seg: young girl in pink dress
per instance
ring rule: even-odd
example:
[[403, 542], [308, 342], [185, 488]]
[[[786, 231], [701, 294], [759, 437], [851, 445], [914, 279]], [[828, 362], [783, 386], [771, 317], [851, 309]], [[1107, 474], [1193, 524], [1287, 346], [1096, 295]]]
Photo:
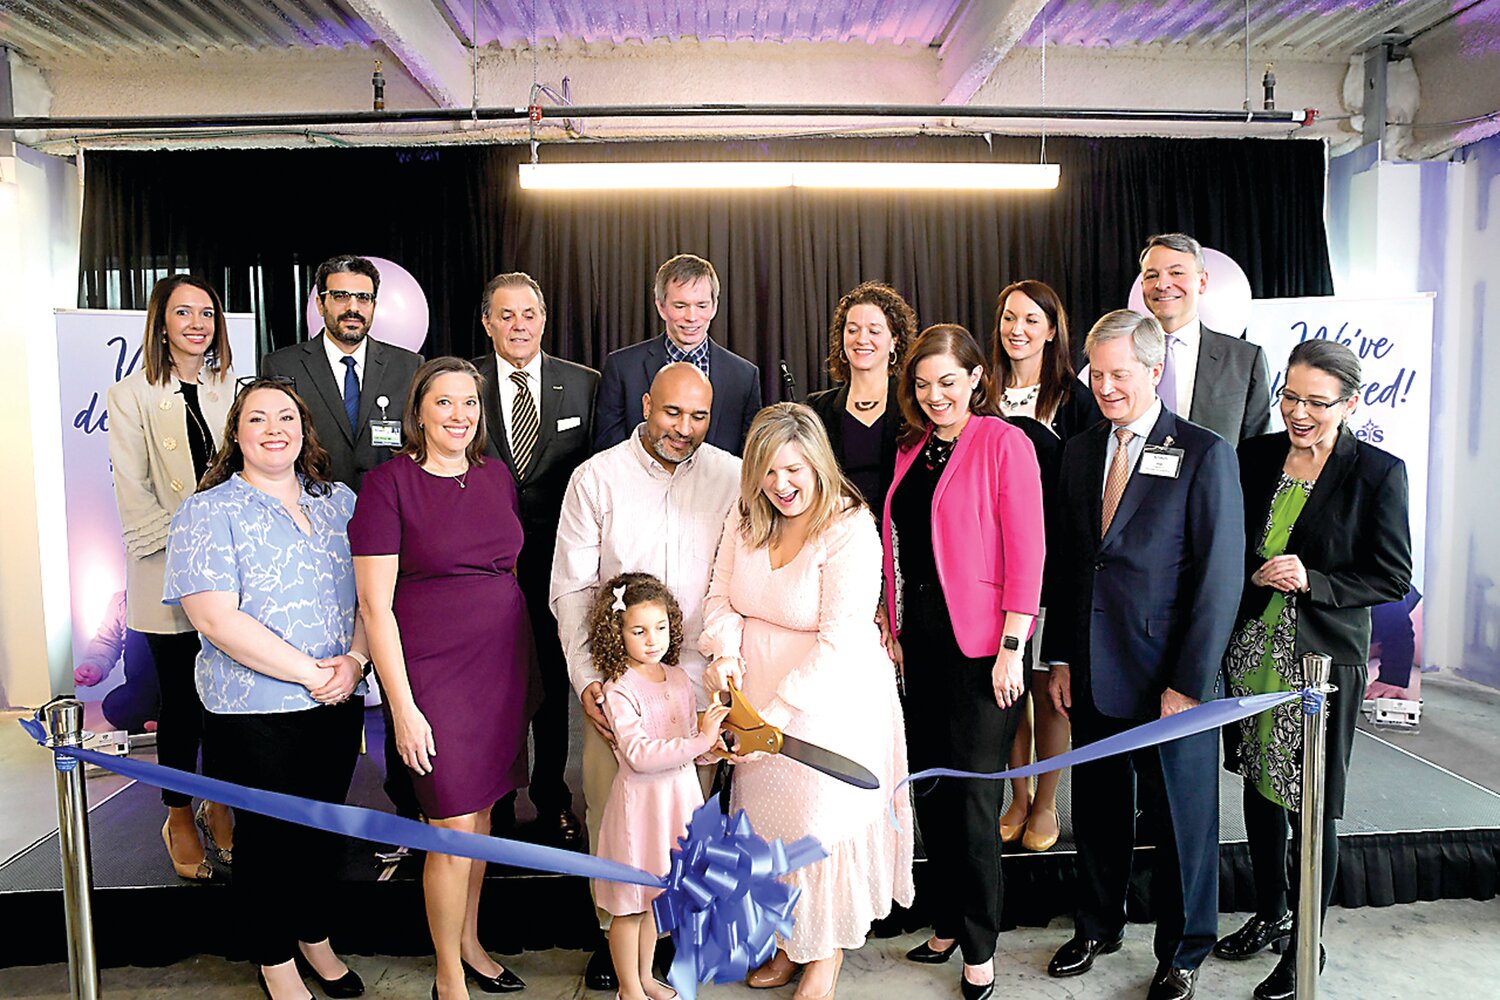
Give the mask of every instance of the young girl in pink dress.
[[[597, 854], [662, 876], [669, 872], [671, 848], [686, 829], [693, 811], [704, 802], [693, 762], [714, 746], [729, 706], [712, 704], [698, 721], [691, 682], [677, 664], [683, 640], [683, 615], [675, 598], [663, 583], [649, 574], [627, 573], [610, 580], [597, 594], [589, 620], [592, 656], [604, 679], [604, 710], [615, 735], [614, 751], [620, 766], [603, 813]], [[650, 903], [661, 889], [597, 880], [593, 886], [597, 905], [615, 915], [607, 936], [622, 1000], [672, 1000], [676, 992], [653, 978], [651, 970], [657, 934]]]

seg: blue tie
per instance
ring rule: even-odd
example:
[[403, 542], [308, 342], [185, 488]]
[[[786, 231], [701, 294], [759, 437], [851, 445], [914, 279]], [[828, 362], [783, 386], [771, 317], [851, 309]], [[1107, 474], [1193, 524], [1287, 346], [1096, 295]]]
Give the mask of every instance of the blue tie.
[[346, 368], [344, 380], [343, 393], [344, 406], [351, 431], [357, 437], [357, 421], [360, 403], [360, 387], [355, 368], [355, 359], [351, 356], [345, 356], [341, 360]]

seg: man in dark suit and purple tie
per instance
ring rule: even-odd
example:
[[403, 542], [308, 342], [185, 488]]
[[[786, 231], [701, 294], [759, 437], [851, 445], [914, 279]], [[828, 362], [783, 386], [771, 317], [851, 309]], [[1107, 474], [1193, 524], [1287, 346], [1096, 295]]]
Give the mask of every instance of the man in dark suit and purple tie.
[[[1043, 657], [1051, 662], [1050, 692], [1055, 705], [1072, 720], [1074, 745], [1081, 748], [1154, 719], [1176, 714], [1216, 697], [1222, 657], [1235, 623], [1242, 582], [1244, 530], [1235, 450], [1220, 436], [1173, 414], [1156, 395], [1164, 352], [1164, 334], [1155, 319], [1119, 309], [1100, 319], [1086, 339], [1092, 389], [1106, 420], [1065, 445], [1058, 490], [1061, 510], [1058, 565], [1065, 567], [1044, 639]], [[1218, 734], [1211, 732], [1073, 767], [1073, 814], [1079, 864], [1079, 891], [1074, 937], [1060, 948], [1047, 968], [1054, 978], [1086, 974], [1097, 956], [1118, 950], [1125, 930], [1125, 899], [1135, 838], [1136, 786], [1141, 784], [1144, 820], [1158, 832], [1152, 887], [1157, 965], [1147, 1000], [1187, 1000], [1193, 996], [1199, 966], [1216, 941], [1218, 900]]]
[[[538, 832], [546, 843], [572, 848], [582, 844], [583, 827], [571, 807], [572, 794], [564, 778], [568, 748], [568, 706], [573, 700], [566, 664], [548, 599], [554, 545], [564, 492], [574, 469], [591, 454], [594, 402], [600, 375], [593, 369], [551, 356], [540, 349], [546, 322], [546, 304], [541, 288], [529, 274], [514, 272], [497, 275], [487, 283], [482, 296], [481, 321], [495, 349], [473, 361], [482, 378], [489, 456], [503, 460], [514, 475], [525, 542], [517, 564], [517, 576], [528, 606], [542, 687], [542, 700], [531, 722], [533, 751], [529, 795], [538, 812]], [[514, 815], [514, 795], [496, 806], [501, 820]]]

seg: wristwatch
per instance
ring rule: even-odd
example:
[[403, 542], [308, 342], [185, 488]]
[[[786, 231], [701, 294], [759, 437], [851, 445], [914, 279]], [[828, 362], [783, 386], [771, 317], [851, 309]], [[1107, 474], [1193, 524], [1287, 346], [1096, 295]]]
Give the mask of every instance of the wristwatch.
[[1020, 649], [1021, 641], [1017, 636], [1010, 635], [1003, 636], [1001, 644], [1004, 649], [1012, 651], [1016, 651]]

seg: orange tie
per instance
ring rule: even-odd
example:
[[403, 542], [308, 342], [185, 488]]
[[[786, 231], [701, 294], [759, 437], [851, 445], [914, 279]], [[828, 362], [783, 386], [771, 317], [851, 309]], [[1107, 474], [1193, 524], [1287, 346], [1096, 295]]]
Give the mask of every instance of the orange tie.
[[1117, 448], [1111, 463], [1104, 492], [1101, 531], [1101, 538], [1106, 534], [1115, 515], [1130, 475], [1128, 444], [1135, 434], [1127, 428], [1117, 428], [1114, 432], [1117, 438]]

